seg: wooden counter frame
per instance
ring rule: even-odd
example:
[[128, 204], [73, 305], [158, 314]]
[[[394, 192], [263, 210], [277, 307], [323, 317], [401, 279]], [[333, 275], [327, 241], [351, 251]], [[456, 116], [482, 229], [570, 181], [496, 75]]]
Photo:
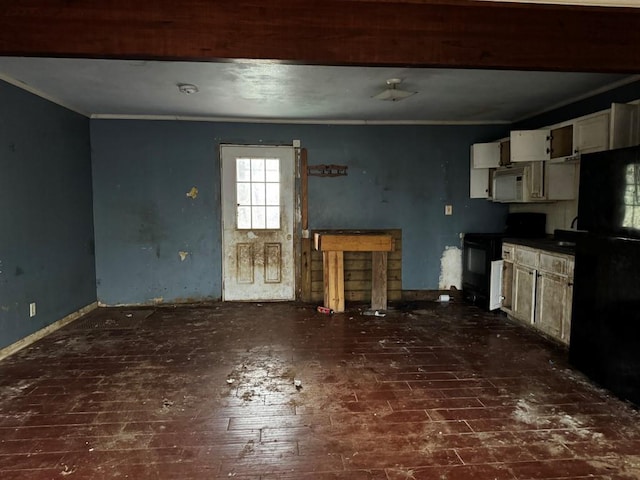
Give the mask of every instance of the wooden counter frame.
[[390, 235], [374, 233], [342, 232], [338, 233], [314, 233], [314, 249], [322, 251], [323, 257], [324, 306], [331, 309], [335, 312], [345, 312], [344, 275], [344, 251], [361, 251], [372, 252], [372, 277], [371, 310], [387, 310], [387, 252], [393, 251], [394, 245], [393, 237]]

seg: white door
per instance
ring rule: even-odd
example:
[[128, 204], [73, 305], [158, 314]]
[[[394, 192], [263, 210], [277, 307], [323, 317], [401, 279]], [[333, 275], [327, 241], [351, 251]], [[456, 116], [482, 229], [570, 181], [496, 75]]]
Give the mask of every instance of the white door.
[[293, 300], [295, 293], [295, 276], [293, 238], [295, 217], [295, 191], [294, 147], [244, 146], [221, 146], [223, 243], [223, 300], [247, 300], [252, 301]]

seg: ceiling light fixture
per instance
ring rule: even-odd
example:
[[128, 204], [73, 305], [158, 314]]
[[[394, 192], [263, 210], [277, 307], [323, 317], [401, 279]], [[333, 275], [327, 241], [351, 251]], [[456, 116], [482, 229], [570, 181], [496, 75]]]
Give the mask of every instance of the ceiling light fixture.
[[387, 88], [378, 94], [372, 97], [379, 100], [396, 102], [409, 97], [413, 95], [418, 92], [412, 92], [404, 90], [398, 88], [399, 84], [401, 84], [403, 80], [399, 78], [391, 78], [386, 81], [388, 88]]
[[178, 85], [179, 92], [184, 94], [189, 95], [196, 93], [200, 90], [198, 88], [196, 85], [188, 84], [178, 84], [177, 87]]

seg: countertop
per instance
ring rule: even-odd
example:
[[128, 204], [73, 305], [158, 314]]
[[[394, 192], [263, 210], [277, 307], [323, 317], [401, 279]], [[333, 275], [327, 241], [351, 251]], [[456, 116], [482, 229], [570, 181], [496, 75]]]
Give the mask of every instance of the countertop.
[[505, 238], [502, 243], [510, 243], [559, 253], [571, 255], [575, 255], [575, 243], [571, 242], [563, 241], [551, 238]]

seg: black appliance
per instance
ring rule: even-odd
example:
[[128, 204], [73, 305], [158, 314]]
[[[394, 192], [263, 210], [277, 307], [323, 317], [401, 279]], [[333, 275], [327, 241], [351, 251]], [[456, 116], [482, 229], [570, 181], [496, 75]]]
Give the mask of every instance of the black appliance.
[[622, 398], [640, 405], [640, 146], [585, 155], [581, 159], [578, 216], [578, 229], [588, 231], [576, 239], [576, 252], [572, 320], [569, 361], [593, 380]]
[[501, 260], [503, 239], [508, 237], [527, 238], [545, 237], [546, 215], [542, 213], [535, 213], [523, 212], [521, 213], [512, 213], [507, 216], [504, 232], [486, 233], [465, 233], [463, 244], [463, 270], [462, 281], [463, 295], [466, 300], [487, 310], [493, 310], [499, 308], [500, 304], [499, 298], [501, 287], [499, 280], [500, 266], [497, 261]]

